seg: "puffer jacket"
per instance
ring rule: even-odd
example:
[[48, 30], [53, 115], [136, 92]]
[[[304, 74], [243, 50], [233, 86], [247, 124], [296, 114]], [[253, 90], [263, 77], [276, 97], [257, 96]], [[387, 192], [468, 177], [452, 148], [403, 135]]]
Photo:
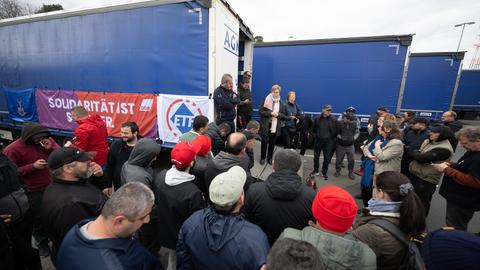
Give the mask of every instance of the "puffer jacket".
[[204, 270], [216, 269], [245, 270], [260, 269], [261, 266], [266, 263], [266, 259], [269, 249], [267, 238], [259, 227], [249, 222], [240, 214], [231, 214], [227, 216], [217, 213], [211, 208], [208, 208], [198, 211], [185, 221], [180, 231], [179, 238], [176, 249], [178, 270], [187, 270], [191, 269]]
[[255, 224], [259, 225], [267, 235], [270, 243], [274, 242], [285, 228], [289, 227], [297, 229], [302, 229], [307, 226], [309, 220], [313, 220], [313, 216], [311, 210], [311, 206], [315, 196], [315, 191], [303, 184], [301, 177], [296, 172], [292, 172], [287, 170], [282, 170], [273, 173], [263, 182], [252, 184], [246, 194], [244, 206], [242, 210], [248, 220]]
[[129, 182], [140, 182], [146, 185], [152, 189], [154, 189], [153, 176], [153, 171], [150, 165], [155, 156], [159, 154], [161, 150], [161, 146], [151, 139], [147, 138], [141, 138], [137, 143], [133, 149], [127, 162], [122, 166], [122, 170], [120, 176], [122, 185]]
[[102, 166], [107, 162], [108, 147], [107, 138], [108, 136], [105, 122], [102, 119], [99, 115], [92, 115], [82, 119], [78, 120], [77, 122], [79, 125], [74, 132], [75, 139], [73, 143], [76, 147], [83, 150], [87, 152], [92, 152], [96, 153], [96, 157], [92, 160]]
[[383, 216], [379, 213], [373, 214], [366, 214], [360, 217], [354, 225], [351, 233], [356, 238], [369, 246], [377, 256], [377, 269], [382, 270], [396, 270], [401, 263], [406, 251], [406, 246], [389, 233], [382, 228], [374, 224], [368, 223], [368, 221], [375, 219], [385, 219], [398, 225], [399, 223], [399, 218]]
[[[378, 152], [375, 148], [373, 151], [378, 160], [375, 164], [375, 169], [374, 174], [377, 175], [383, 172], [388, 171], [393, 171], [400, 172], [401, 168], [401, 162], [404, 149], [402, 141], [398, 139], [392, 139]], [[376, 141], [374, 140], [364, 147], [363, 148], [363, 152], [365, 156], [369, 156], [369, 146]]]
[[373, 270], [377, 269], [376, 264], [376, 256], [369, 246], [364, 243], [357, 240], [352, 235], [348, 233], [342, 236], [337, 235], [309, 226], [308, 226], [301, 230], [290, 228], [285, 229], [278, 239], [289, 238], [309, 242], [319, 250], [322, 256], [325, 267], [325, 269], [336, 270], [358, 269], [365, 270]]

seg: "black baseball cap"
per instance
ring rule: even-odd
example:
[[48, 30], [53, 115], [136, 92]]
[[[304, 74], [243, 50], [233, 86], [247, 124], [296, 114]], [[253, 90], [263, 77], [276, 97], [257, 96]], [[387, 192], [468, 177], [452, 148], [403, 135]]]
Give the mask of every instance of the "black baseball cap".
[[77, 161], [83, 162], [91, 160], [95, 155], [92, 153], [84, 151], [74, 147], [62, 147], [52, 152], [48, 158], [48, 165], [50, 169], [57, 169], [67, 164]]

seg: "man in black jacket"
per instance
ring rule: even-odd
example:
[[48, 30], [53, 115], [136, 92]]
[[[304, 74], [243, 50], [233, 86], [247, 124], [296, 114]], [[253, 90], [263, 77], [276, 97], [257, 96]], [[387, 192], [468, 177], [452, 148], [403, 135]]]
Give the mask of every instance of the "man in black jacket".
[[42, 223], [50, 239], [53, 243], [51, 260], [55, 265], [57, 252], [64, 237], [73, 226], [84, 219], [91, 218], [98, 216], [107, 198], [100, 190], [88, 182], [89, 177], [92, 175], [99, 177], [103, 175], [103, 171], [99, 165], [91, 161], [92, 155], [79, 149], [72, 147], [64, 147], [56, 150], [49, 156], [48, 163], [52, 176], [52, 182], [46, 189], [44, 194], [40, 211], [41, 215]]
[[354, 152], [355, 154], [354, 143], [359, 135], [359, 130], [357, 125], [356, 116], [352, 113], [346, 113], [342, 120], [338, 120], [338, 130], [336, 152], [336, 164], [335, 162], [336, 171], [334, 175], [336, 177], [340, 176], [341, 167], [345, 155], [347, 156], [348, 166], [348, 177], [352, 180], [356, 179], [353, 173], [354, 165]]
[[327, 171], [328, 173], [328, 167], [332, 158], [335, 149], [335, 145], [337, 133], [337, 121], [335, 117], [331, 115], [332, 111], [332, 105], [324, 105], [322, 109], [322, 113], [314, 120], [313, 127], [313, 133], [315, 137], [314, 148], [314, 174], [319, 176], [319, 159], [321, 151], [323, 151], [323, 156], [324, 158], [322, 168], [322, 175], [324, 178], [324, 180], [328, 180]]
[[113, 183], [114, 191], [121, 187], [121, 179], [120, 175], [123, 164], [128, 160], [131, 153], [139, 138], [138, 135], [139, 130], [138, 125], [134, 122], [126, 122], [121, 124], [121, 140], [115, 140], [111, 145], [109, 149], [107, 157], [106, 172], [108, 176]]
[[311, 205], [315, 196], [315, 191], [303, 184], [302, 178], [297, 173], [301, 166], [302, 162], [300, 156], [295, 151], [287, 149], [277, 151], [273, 161], [273, 171], [264, 182], [255, 183], [251, 185], [246, 194], [243, 212], [248, 220], [257, 225], [265, 232], [271, 245], [275, 241], [284, 229], [288, 227], [301, 229], [308, 225], [308, 220], [313, 220], [313, 216], [311, 210]]
[[[242, 167], [247, 173], [248, 169], [248, 161], [246, 164], [244, 161], [245, 152], [247, 140], [245, 135], [237, 132], [229, 135], [227, 139], [225, 151], [220, 152], [214, 159], [212, 166], [209, 166], [205, 172], [205, 180], [206, 190], [209, 190], [210, 182], [219, 174], [225, 172], [235, 165]], [[247, 179], [244, 187], [245, 191], [253, 180], [249, 174], [247, 174]]]
[[404, 150], [402, 159], [401, 164], [401, 172], [408, 177], [410, 176], [409, 166], [412, 160], [412, 153], [417, 150], [419, 150], [422, 144], [429, 136], [430, 131], [428, 130], [429, 122], [428, 118], [422, 117], [414, 117], [411, 121], [411, 125], [404, 129], [404, 136], [403, 140], [404, 144]]
[[237, 130], [241, 130], [245, 129], [247, 124], [250, 122], [252, 115], [253, 111], [252, 102], [252, 94], [250, 88], [250, 82], [244, 79], [238, 88], [238, 94], [240, 99], [240, 103], [238, 104], [237, 117]]
[[208, 125], [208, 129], [205, 134], [206, 135], [212, 140], [212, 147], [211, 151], [213, 156], [215, 157], [219, 152], [224, 150], [225, 148], [225, 140], [228, 135], [231, 131], [230, 125], [227, 123], [223, 123], [219, 125], [218, 125], [213, 122]]
[[447, 200], [446, 220], [446, 224], [460, 230], [467, 231], [467, 226], [473, 215], [476, 211], [480, 211], [480, 127], [463, 128], [458, 134], [458, 139], [461, 144], [467, 151], [456, 163], [450, 162], [444, 162], [437, 164], [432, 164], [433, 167], [439, 171], [444, 173], [442, 184], [439, 193]]
[[[461, 122], [457, 120], [457, 116], [456, 112], [452, 111], [447, 111], [443, 113], [442, 118], [442, 123], [446, 126], [450, 128], [453, 133], [455, 133], [461, 130], [463, 126]], [[448, 140], [450, 141], [454, 152], [455, 151], [458, 144], [458, 139], [454, 136]]]
[[233, 90], [233, 80], [231, 74], [223, 74], [221, 81], [221, 85], [215, 89], [213, 94], [215, 114], [216, 114], [215, 123], [218, 125], [225, 122], [229, 124], [232, 132], [235, 130], [234, 120], [236, 117], [236, 112], [235, 107], [240, 103], [240, 99], [237, 94]]
[[160, 172], [155, 178], [155, 199], [158, 210], [158, 239], [161, 245], [169, 250], [168, 269], [176, 269], [176, 256], [175, 251], [179, 232], [182, 225], [194, 212], [205, 207], [205, 203], [201, 191], [193, 182], [195, 178], [190, 172], [195, 160], [197, 150], [192, 143], [185, 142], [181, 142], [176, 144], [171, 153], [171, 161], [173, 164], [171, 169]]

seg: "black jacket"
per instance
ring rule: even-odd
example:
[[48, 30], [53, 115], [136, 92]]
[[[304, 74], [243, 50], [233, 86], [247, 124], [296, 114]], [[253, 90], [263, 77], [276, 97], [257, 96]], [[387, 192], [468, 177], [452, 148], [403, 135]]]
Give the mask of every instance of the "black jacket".
[[[331, 139], [334, 140], [338, 133], [337, 126], [337, 119], [333, 116], [331, 115], [327, 117], [323, 117], [321, 113], [320, 115], [315, 118], [313, 125], [313, 129], [312, 131], [316, 139], [325, 139], [329, 140]], [[325, 136], [328, 132], [329, 136]]]
[[210, 157], [197, 156], [195, 162], [194, 167], [191, 168], [190, 173], [195, 176], [195, 180], [193, 182], [201, 191], [204, 195], [206, 197], [208, 197], [208, 189], [206, 188], [205, 179], [205, 172], [208, 168], [212, 166], [213, 162], [213, 161]]
[[358, 127], [356, 121], [350, 124], [343, 120], [339, 121], [337, 121], [337, 129], [338, 133], [337, 140], [338, 144], [342, 146], [349, 146], [353, 145], [359, 133]]
[[[249, 103], [249, 104], [238, 105], [237, 112], [240, 115], [244, 115], [251, 116], [253, 111], [252, 104], [253, 103]], [[238, 88], [238, 94], [241, 102], [247, 99], [249, 99], [251, 102], [252, 100], [252, 95], [251, 90], [243, 89], [240, 85]]]
[[96, 217], [99, 215], [107, 198], [99, 189], [84, 180], [72, 181], [67, 181], [54, 178], [49, 186], [45, 190], [40, 211], [40, 215], [43, 227], [46, 231], [48, 236], [53, 243], [52, 258], [55, 261], [58, 250], [63, 239], [69, 230], [77, 223], [85, 219]]
[[213, 95], [214, 103], [214, 107], [216, 115], [216, 120], [221, 122], [226, 121], [233, 121], [236, 116], [235, 106], [241, 101], [237, 94], [230, 90], [228, 90], [221, 86], [218, 86], [214, 91]]
[[123, 164], [129, 159], [130, 154], [132, 151], [133, 147], [129, 146], [122, 140], [115, 140], [110, 146], [107, 157], [106, 172], [107, 175], [113, 183], [114, 191], [121, 187], [121, 180], [120, 175]]
[[219, 127], [213, 122], [208, 124], [208, 129], [205, 134], [206, 135], [212, 140], [212, 146], [211, 151], [214, 157], [215, 156], [219, 153], [219, 152], [224, 150], [225, 148], [225, 142], [221, 135]]
[[[451, 129], [452, 132], [455, 133], [459, 131], [459, 130], [463, 128], [463, 124], [460, 121], [456, 120], [452, 122], [444, 122], [443, 124]], [[454, 151], [456, 150], [458, 143], [458, 139], [454, 136], [452, 136], [449, 140], [451, 144]]]
[[414, 152], [419, 149], [424, 141], [429, 138], [429, 130], [427, 129], [417, 132], [419, 131], [414, 130], [407, 126], [404, 131], [404, 149], [403, 156], [401, 162], [401, 172], [409, 177], [409, 166], [413, 159], [412, 156]]
[[[155, 176], [155, 200], [157, 208], [158, 218], [158, 237], [161, 246], [175, 250], [180, 229], [183, 223], [196, 211], [205, 207], [205, 203], [200, 189], [191, 181], [185, 181], [175, 185], [170, 185], [166, 183], [168, 170], [164, 170]], [[174, 168], [169, 170], [175, 170]]]
[[[271, 115], [272, 110], [262, 106], [259, 110], [260, 118], [260, 125], [259, 134], [264, 135], [268, 135], [270, 132], [271, 123], [273, 118]], [[280, 102], [280, 106], [277, 119], [278, 119], [276, 130], [276, 135], [279, 136], [281, 135], [281, 122], [287, 119], [285, 115], [285, 105], [281, 100]]]
[[[480, 189], [462, 185], [456, 182], [452, 177], [445, 173], [439, 193], [447, 200], [463, 208], [475, 211], [480, 211]], [[457, 163], [451, 166], [453, 168], [463, 173], [471, 175], [480, 180], [480, 151], [467, 151], [458, 161]]]
[[[239, 166], [243, 168], [246, 172], [250, 171], [245, 166], [245, 162], [243, 162], [242, 158], [233, 155], [222, 151], [215, 157], [212, 164], [206, 169], [205, 174], [205, 182], [206, 190], [210, 190], [209, 189], [210, 184], [215, 177], [219, 174], [225, 172], [234, 166]], [[247, 179], [244, 187], [245, 192], [253, 181], [251, 175], [247, 173]]]
[[301, 177], [296, 172], [284, 171], [274, 172], [263, 182], [252, 184], [246, 194], [244, 206], [242, 210], [249, 221], [260, 226], [267, 236], [272, 245], [284, 229], [288, 227], [302, 229], [307, 226], [309, 220], [313, 220], [313, 216], [311, 210], [311, 206], [315, 196], [315, 191], [303, 184]]

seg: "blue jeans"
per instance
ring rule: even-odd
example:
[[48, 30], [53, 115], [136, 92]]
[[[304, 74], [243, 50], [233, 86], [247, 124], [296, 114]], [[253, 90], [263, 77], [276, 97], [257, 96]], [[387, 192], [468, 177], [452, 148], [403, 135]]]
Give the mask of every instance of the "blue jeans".
[[320, 154], [323, 150], [323, 156], [324, 158], [322, 168], [322, 175], [326, 175], [328, 171], [328, 165], [329, 165], [333, 155], [335, 148], [335, 143], [336, 145], [335, 139], [326, 139], [328, 140], [316, 138], [314, 144], [314, 170], [315, 172], [319, 172], [319, 160]]

